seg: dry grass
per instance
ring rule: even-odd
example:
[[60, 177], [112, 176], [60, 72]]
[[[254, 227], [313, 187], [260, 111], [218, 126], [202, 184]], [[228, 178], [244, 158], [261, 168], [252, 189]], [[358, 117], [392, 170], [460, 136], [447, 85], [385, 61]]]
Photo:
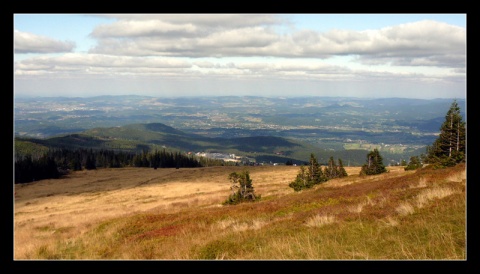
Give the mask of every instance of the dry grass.
[[222, 205], [230, 193], [228, 175], [234, 171], [241, 171], [245, 167], [219, 167], [184, 169], [159, 169], [127, 168], [77, 172], [65, 179], [41, 181], [29, 184], [15, 185], [16, 193], [14, 214], [14, 258], [18, 260], [41, 259], [165, 259], [183, 260], [210, 259], [216, 260], [261, 259], [289, 260], [299, 259], [465, 259], [465, 194], [466, 186], [465, 173], [461, 167], [449, 170], [414, 172], [403, 172], [403, 167], [387, 167], [388, 173], [375, 176], [358, 176], [359, 167], [347, 167], [348, 177], [329, 181], [306, 191], [294, 192], [288, 185], [297, 175], [299, 168], [286, 166], [248, 167], [256, 193], [262, 196], [262, 201], [231, 206]]
[[423, 177], [421, 177], [418, 182], [418, 183], [414, 185], [411, 185], [408, 187], [413, 188], [423, 188], [427, 187], [427, 180]]
[[254, 230], [259, 229], [266, 224], [266, 222], [261, 220], [256, 219], [248, 222], [237, 220], [232, 219], [228, 219], [219, 221], [213, 228], [212, 226], [212, 231], [221, 230], [228, 230], [236, 232], [241, 231], [249, 230]]
[[434, 188], [425, 190], [419, 193], [419, 194], [416, 198], [416, 203], [417, 207], [421, 208], [430, 201], [436, 199], [441, 199], [450, 195], [458, 193], [461, 193], [461, 191], [452, 189], [453, 188], [446, 187], [442, 187], [444, 188]]
[[320, 227], [322, 226], [331, 224], [335, 222], [336, 220], [335, 216], [329, 215], [315, 215], [307, 220], [305, 225], [309, 227]]
[[[173, 212], [192, 207], [199, 207], [218, 206], [230, 195], [228, 174], [234, 171], [240, 171], [244, 167], [210, 167], [209, 168], [175, 169], [127, 168], [118, 169], [86, 170], [73, 173], [69, 178], [53, 180], [45, 180], [28, 184], [15, 185], [16, 196], [15, 201], [15, 258], [23, 258], [45, 242], [46, 237], [54, 241], [53, 232], [57, 229], [70, 228], [68, 232], [62, 232], [63, 236], [80, 235], [89, 230], [93, 225], [106, 219], [149, 211], [156, 212]], [[280, 174], [277, 169], [258, 167], [250, 171], [255, 184], [255, 191], [264, 195], [280, 196], [292, 192], [288, 185], [292, 177], [296, 176], [298, 169], [294, 167], [283, 167]], [[38, 233], [39, 227], [50, 227]]]
[[413, 214], [415, 210], [413, 206], [409, 203], [407, 202], [403, 202], [405, 203], [402, 203], [398, 206], [397, 206], [395, 210], [401, 215], [406, 215]]

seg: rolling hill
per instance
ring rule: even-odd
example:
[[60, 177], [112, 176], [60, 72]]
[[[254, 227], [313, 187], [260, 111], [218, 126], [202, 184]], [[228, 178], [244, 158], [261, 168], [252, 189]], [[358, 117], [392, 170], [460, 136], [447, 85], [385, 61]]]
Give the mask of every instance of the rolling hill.
[[[466, 186], [466, 165], [461, 164], [451, 168], [441, 169], [425, 168], [415, 171], [406, 171], [401, 167], [388, 167], [388, 173], [371, 176], [359, 176], [360, 167], [346, 168], [348, 177], [330, 180], [311, 189], [295, 192], [288, 185], [299, 171], [299, 166], [271, 166], [239, 167], [233, 166], [181, 169], [124, 168], [77, 171], [66, 178], [15, 185], [14, 258], [18, 260], [371, 260], [396, 260], [461, 261], [467, 259]], [[231, 192], [228, 177], [230, 173], [244, 170], [248, 168], [257, 194], [262, 196], [257, 202], [228, 205], [222, 204]]]
[[[433, 142], [446, 112], [453, 99], [435, 99], [429, 100], [398, 98], [379, 98], [375, 99], [330, 97], [303, 97], [275, 98], [252, 96], [232, 96], [167, 98], [125, 95], [121, 96], [103, 96], [84, 98], [47, 97], [43, 98], [19, 98], [15, 101], [14, 116], [15, 136], [39, 144], [47, 143], [67, 147], [99, 148], [135, 151], [164, 148], [181, 151], [219, 151], [241, 155], [263, 161], [284, 162], [288, 159], [307, 160], [310, 153], [315, 153], [320, 162], [326, 162], [332, 156], [352, 165], [363, 164], [366, 153], [375, 147], [380, 150], [387, 164], [394, 165], [426, 152], [426, 146]], [[462, 114], [464, 118], [466, 99], [458, 99]], [[25, 138], [41, 138], [48, 141], [31, 140]], [[288, 143], [281, 139], [273, 139], [268, 136], [284, 138]], [[256, 144], [252, 145], [246, 142], [255, 140]], [[240, 138], [255, 137], [250, 139]]]
[[308, 144], [304, 144], [298, 141], [280, 137], [264, 136], [229, 138], [212, 138], [184, 132], [160, 123], [149, 123], [147, 124], [133, 124], [122, 126], [103, 128], [96, 128], [73, 134], [60, 135], [44, 139], [30, 138], [16, 138], [16, 143], [21, 144], [29, 143], [38, 146], [51, 148], [84, 149], [107, 149], [123, 151], [141, 152], [143, 150], [166, 149], [171, 151], [192, 152], [212, 152], [231, 153], [257, 159], [257, 161], [279, 161], [283, 163], [290, 159], [297, 161], [304, 161], [310, 153], [319, 149]]
[[[16, 137], [16, 142], [27, 142], [49, 148], [86, 149], [104, 149], [121, 151], [138, 152], [149, 150], [157, 150], [178, 151], [188, 153], [203, 152], [233, 154], [250, 158], [258, 162], [284, 163], [290, 160], [298, 164], [308, 161], [310, 154], [314, 153], [320, 163], [327, 163], [330, 157], [341, 159], [347, 165], [357, 166], [362, 165], [368, 152], [364, 149], [322, 148], [294, 138], [271, 136], [254, 136], [225, 138], [227, 137], [208, 137], [197, 134], [182, 131], [161, 123], [149, 123], [143, 124], [139, 123], [113, 127], [99, 127], [75, 133], [55, 136], [43, 139], [27, 137]], [[381, 152], [387, 164], [394, 161], [398, 155]]]

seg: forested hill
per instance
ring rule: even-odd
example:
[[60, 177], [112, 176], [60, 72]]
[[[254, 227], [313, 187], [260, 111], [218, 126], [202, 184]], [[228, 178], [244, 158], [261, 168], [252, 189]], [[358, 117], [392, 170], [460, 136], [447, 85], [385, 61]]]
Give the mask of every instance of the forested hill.
[[159, 150], [177, 151], [189, 153], [202, 152], [210, 152], [229, 153], [251, 157], [279, 159], [283, 163], [290, 159], [301, 161], [307, 158], [309, 153], [319, 149], [306, 144], [293, 140], [279, 137], [269, 136], [242, 137], [236, 138], [211, 138], [184, 132], [160, 123], [151, 123], [147, 124], [133, 124], [119, 127], [97, 128], [73, 134], [69, 134], [42, 139], [32, 138], [16, 138], [16, 148], [19, 155], [30, 153], [35, 150], [43, 151], [47, 148], [82, 149], [91, 149], [96, 150], [103, 149], [128, 152], [137, 152]]
[[[162, 123], [185, 132], [198, 133], [212, 137], [242, 137], [248, 134], [258, 133], [265, 135], [284, 137], [276, 134], [296, 135], [303, 138], [309, 137], [290, 130], [312, 129], [332, 131], [337, 127], [350, 132], [362, 130], [386, 133], [396, 130], [421, 134], [437, 132], [447, 110], [454, 99], [433, 99], [383, 98], [371, 99], [348, 97], [305, 97], [273, 98], [253, 96], [180, 97], [172, 98], [141, 96], [97, 96], [99, 97], [79, 98], [45, 97], [33, 98], [16, 98], [14, 110], [16, 136], [50, 137], [55, 135], [79, 132], [92, 128], [122, 126], [133, 124]], [[466, 118], [466, 99], [457, 99], [462, 116]], [[397, 143], [406, 143], [407, 139], [399, 137]]]
[[[330, 156], [335, 156], [354, 165], [363, 163], [366, 153], [374, 148], [379, 149], [388, 164], [394, 164], [426, 152], [426, 146], [432, 144], [439, 132], [440, 126], [453, 99], [433, 99], [429, 100], [401, 98], [305, 97], [221, 96], [209, 96], [168, 98], [141, 96], [99, 96], [86, 98], [19, 98], [15, 100], [15, 136], [46, 139], [39, 144], [87, 148], [102, 148], [119, 150], [138, 151], [154, 148], [169, 149], [187, 152], [214, 151], [239, 154], [263, 161], [284, 162], [287, 158], [307, 160], [311, 152], [316, 153], [319, 161], [326, 162]], [[465, 99], [457, 99], [461, 114], [465, 118]]]

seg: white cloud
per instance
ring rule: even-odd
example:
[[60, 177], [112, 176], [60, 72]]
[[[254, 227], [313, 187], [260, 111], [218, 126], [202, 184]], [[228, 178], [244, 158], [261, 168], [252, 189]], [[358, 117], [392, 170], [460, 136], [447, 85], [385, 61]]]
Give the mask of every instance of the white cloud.
[[198, 61], [193, 63], [194, 65], [200, 68], [214, 68], [216, 65], [214, 63], [207, 61]]
[[[435, 21], [422, 21], [379, 29], [366, 31], [332, 30], [322, 33], [309, 30], [301, 30], [287, 34], [276, 33], [271, 24], [279, 22], [272, 16], [247, 17], [246, 15], [175, 15], [153, 15], [145, 18], [132, 15], [118, 16], [123, 20], [126, 16], [130, 21], [119, 21], [108, 25], [99, 26], [91, 34], [98, 39], [98, 45], [90, 51], [94, 53], [140, 56], [224, 57], [253, 57], [257, 56], [270, 57], [327, 58], [336, 55], [348, 55], [359, 56], [357, 60], [365, 64], [388, 64], [404, 66], [442, 66], [456, 68], [465, 66], [466, 42], [466, 30], [462, 28]], [[152, 20], [152, 18], [160, 18], [167, 21]], [[233, 19], [234, 23], [226, 19]]]
[[180, 59], [164, 58], [153, 58], [117, 56], [94, 54], [71, 53], [60, 56], [45, 56], [29, 58], [15, 63], [15, 74], [18, 76], [35, 74], [36, 75], [68, 75], [74, 72], [81, 72], [84, 74], [102, 74], [106, 75], [127, 74], [131, 74], [139, 76], [143, 75], [163, 73], [164, 74], [171, 74], [172, 71], [178, 74], [184, 70], [192, 66], [190, 63]]
[[115, 18], [120, 20], [137, 21], [142, 21], [157, 20], [174, 24], [191, 24], [206, 28], [222, 29], [225, 28], [238, 28], [262, 25], [271, 25], [287, 23], [289, 22], [285, 19], [276, 15], [268, 14], [110, 14], [108, 15], [98, 15], [101, 16]]
[[15, 53], [56, 53], [71, 52], [75, 46], [75, 42], [67, 41], [63, 42], [48, 37], [36, 35], [31, 33], [22, 32], [15, 29], [14, 34], [14, 47]]
[[205, 78], [219, 77], [224, 79], [237, 80], [241, 78], [258, 79], [258, 78], [291, 80], [298, 81], [338, 81], [399, 81], [422, 82], [434, 80], [438, 82], [449, 82], [453, 80], [458, 81], [458, 77], [447, 77], [440, 75], [425, 75], [421, 73], [398, 73], [383, 71], [373, 71], [365, 69], [353, 69], [343, 66], [332, 65], [318, 62], [312, 63], [305, 63], [286, 60], [279, 62], [264, 62], [216, 63], [208, 61], [189, 61], [177, 58], [153, 57], [138, 57], [116, 56], [96, 54], [72, 53], [61, 56], [45, 56], [29, 58], [15, 63], [15, 75], [20, 78], [28, 76], [47, 77], [55, 78], [60, 77], [83, 78], [87, 80], [91, 77], [102, 77], [111, 78], [127, 76], [136, 77], [140, 79], [153, 76], [182, 79], [190, 77], [196, 78], [200, 77]]
[[146, 20], [142, 21], [120, 21], [107, 25], [103, 25], [96, 27], [90, 36], [97, 38], [122, 37], [138, 37], [145, 36], [168, 35], [191, 35], [197, 31], [197, 27], [190, 23], [186, 24], [173, 24], [164, 22], [157, 20]]
[[[18, 58], [14, 66], [17, 87], [26, 88], [26, 83], [64, 79], [51, 85], [60, 89], [60, 85], [67, 85], [70, 89], [76, 82], [83, 88], [99, 89], [98, 84], [107, 88], [109, 83], [128, 94], [127, 88], [153, 86], [149, 89], [152, 93], [156, 86], [187, 88], [183, 83], [189, 83], [192, 90], [225, 89], [255, 93], [249, 90], [258, 85], [273, 91], [291, 88], [301, 92], [315, 92], [320, 87], [330, 90], [336, 95], [335, 88], [353, 91], [357, 88], [367, 90], [369, 85], [380, 89], [387, 88], [396, 92], [404, 90], [407, 84], [418, 85], [425, 89], [438, 88], [442, 85], [456, 93], [463, 92], [465, 84], [466, 44], [466, 29], [434, 21], [422, 21], [365, 31], [334, 29], [324, 32], [291, 28], [287, 31], [279, 31], [280, 27], [290, 23], [278, 15], [212, 14], [120, 14], [105, 16], [114, 17], [117, 21], [97, 26], [88, 36], [98, 42], [86, 53], [70, 53], [76, 45], [72, 42], [64, 42], [24, 32], [15, 31], [15, 53], [46, 53], [35, 57]], [[412, 94], [420, 88], [413, 88], [408, 91]], [[28, 88], [34, 90], [39, 85]]]

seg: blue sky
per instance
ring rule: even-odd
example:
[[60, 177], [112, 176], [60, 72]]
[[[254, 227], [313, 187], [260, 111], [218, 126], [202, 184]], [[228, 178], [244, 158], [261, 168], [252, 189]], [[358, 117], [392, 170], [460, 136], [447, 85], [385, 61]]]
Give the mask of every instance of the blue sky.
[[210, 14], [89, 14], [14, 14], [14, 96], [65, 96], [84, 97], [101, 95], [137, 94], [150, 96], [253, 95], [274, 97], [305, 96], [347, 96], [377, 98], [394, 97], [430, 99], [435, 98], [466, 98], [466, 14]]

